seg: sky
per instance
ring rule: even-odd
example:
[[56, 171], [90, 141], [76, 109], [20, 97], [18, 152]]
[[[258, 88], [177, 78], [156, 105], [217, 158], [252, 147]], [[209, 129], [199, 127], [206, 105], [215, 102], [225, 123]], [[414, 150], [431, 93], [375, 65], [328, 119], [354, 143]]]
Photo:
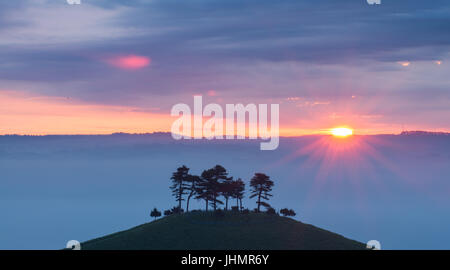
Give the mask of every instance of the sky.
[[359, 134], [398, 133], [403, 130], [450, 131], [450, 55], [450, 2], [446, 0], [384, 0], [381, 5], [369, 5], [363, 0], [294, 0], [290, 1], [248, 0], [207, 1], [139, 0], [120, 1], [82, 0], [82, 5], [68, 5], [66, 0], [0, 1], [0, 134], [106, 134], [116, 132], [140, 133], [170, 130], [174, 118], [169, 115], [172, 106], [179, 103], [193, 104], [193, 95], [202, 95], [205, 103], [280, 104], [280, 133], [285, 136], [319, 133], [335, 126], [350, 126]]

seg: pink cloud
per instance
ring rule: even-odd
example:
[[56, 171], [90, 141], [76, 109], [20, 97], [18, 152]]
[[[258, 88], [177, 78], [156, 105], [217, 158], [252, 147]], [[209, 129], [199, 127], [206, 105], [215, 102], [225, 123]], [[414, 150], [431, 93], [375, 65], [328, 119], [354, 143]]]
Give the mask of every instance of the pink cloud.
[[217, 96], [217, 92], [214, 90], [209, 90], [207, 93], [208, 96], [213, 97]]
[[404, 62], [401, 61], [397, 63], [403, 66], [403, 67], [407, 67], [410, 66], [411, 62], [407, 61], [402, 61]]
[[151, 62], [151, 59], [147, 57], [143, 56], [133, 55], [128, 55], [126, 56], [119, 56], [110, 58], [106, 60], [107, 63], [115, 67], [123, 69], [134, 70], [140, 69], [149, 66]]

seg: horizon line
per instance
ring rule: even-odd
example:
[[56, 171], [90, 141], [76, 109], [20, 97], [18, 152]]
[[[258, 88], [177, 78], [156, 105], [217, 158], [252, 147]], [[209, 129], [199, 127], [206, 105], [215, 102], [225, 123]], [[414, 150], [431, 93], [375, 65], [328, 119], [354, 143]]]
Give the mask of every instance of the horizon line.
[[[156, 132], [133, 133], [123, 132], [103, 133], [93, 134], [95, 133], [89, 134], [84, 133], [66, 134], [18, 134], [11, 133], [13, 134], [0, 134], [0, 136], [8, 136], [35, 137], [58, 136], [102, 136], [125, 135], [159, 135], [166, 134], [170, 136], [171, 132], [165, 131], [154, 131]], [[416, 135], [420, 134], [439, 135], [450, 135], [450, 131], [439, 131], [417, 130], [406, 130], [399, 133], [384, 133], [362, 134], [354, 134], [351, 136], [368, 136], [391, 135]], [[310, 134], [288, 135], [283, 136], [282, 134], [279, 138], [290, 138], [310, 136], [332, 136], [332, 134], [324, 133], [308, 133]], [[248, 140], [248, 135], [244, 138]], [[207, 139], [203, 137], [199, 139]]]

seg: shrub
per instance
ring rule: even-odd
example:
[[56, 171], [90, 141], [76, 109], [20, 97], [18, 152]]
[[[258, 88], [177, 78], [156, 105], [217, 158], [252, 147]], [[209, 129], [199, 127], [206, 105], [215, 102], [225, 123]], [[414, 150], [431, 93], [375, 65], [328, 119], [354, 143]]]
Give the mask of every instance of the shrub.
[[288, 216], [294, 216], [296, 215], [295, 211], [291, 209], [284, 208], [280, 210], [280, 212], [283, 216], [287, 217]]
[[244, 214], [249, 214], [250, 212], [250, 210], [248, 209], [243, 209], [242, 212]]
[[238, 210], [240, 209], [236, 206], [232, 206], [231, 209], [231, 211], [236, 212], [240, 211]]
[[214, 216], [219, 217], [223, 217], [225, 216], [225, 212], [223, 210], [219, 209], [218, 209], [214, 211]]
[[267, 214], [272, 215], [276, 215], [276, 210], [274, 208], [270, 207], [266, 210], [266, 212]]
[[156, 209], [158, 208], [155, 208], [151, 211], [150, 216], [155, 218], [156, 220], [156, 218], [161, 216], [161, 212]]
[[165, 210], [164, 213], [165, 216], [168, 216], [173, 214], [171, 210]]
[[289, 209], [285, 208], [284, 208], [280, 210], [280, 212], [283, 216], [287, 217], [285, 216], [288, 216], [289, 212]]
[[171, 210], [172, 214], [180, 214], [184, 212], [184, 209], [183, 209], [179, 207], [173, 207]]

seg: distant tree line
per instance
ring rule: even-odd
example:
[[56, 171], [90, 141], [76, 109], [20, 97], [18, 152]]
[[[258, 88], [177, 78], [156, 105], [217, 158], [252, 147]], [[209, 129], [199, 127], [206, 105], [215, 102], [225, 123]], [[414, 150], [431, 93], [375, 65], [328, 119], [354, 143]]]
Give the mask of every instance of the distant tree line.
[[[245, 211], [242, 203], [245, 193], [246, 186], [244, 182], [241, 178], [233, 179], [222, 165], [217, 165], [210, 169], [204, 170], [200, 176], [189, 173], [190, 169], [184, 165], [176, 169], [170, 178], [171, 182], [170, 189], [178, 205], [170, 209], [164, 211], [164, 215], [184, 213], [183, 202], [186, 201], [186, 212], [189, 212], [189, 206], [192, 199], [205, 201], [205, 211], [208, 211], [211, 206], [214, 211], [219, 210], [219, 205], [224, 205], [224, 210], [228, 211], [231, 201], [235, 201], [235, 206], [231, 206], [232, 210], [241, 211]], [[256, 202], [257, 206], [254, 211], [261, 212], [261, 206], [265, 207], [267, 213], [276, 214], [276, 210], [272, 208], [268, 202], [272, 196], [272, 189], [275, 183], [265, 174], [256, 172], [250, 181], [250, 194], [249, 198], [256, 198]], [[280, 210], [280, 214], [287, 216], [295, 216], [295, 211], [285, 208]], [[156, 218], [162, 215], [155, 207], [149, 216]]]

